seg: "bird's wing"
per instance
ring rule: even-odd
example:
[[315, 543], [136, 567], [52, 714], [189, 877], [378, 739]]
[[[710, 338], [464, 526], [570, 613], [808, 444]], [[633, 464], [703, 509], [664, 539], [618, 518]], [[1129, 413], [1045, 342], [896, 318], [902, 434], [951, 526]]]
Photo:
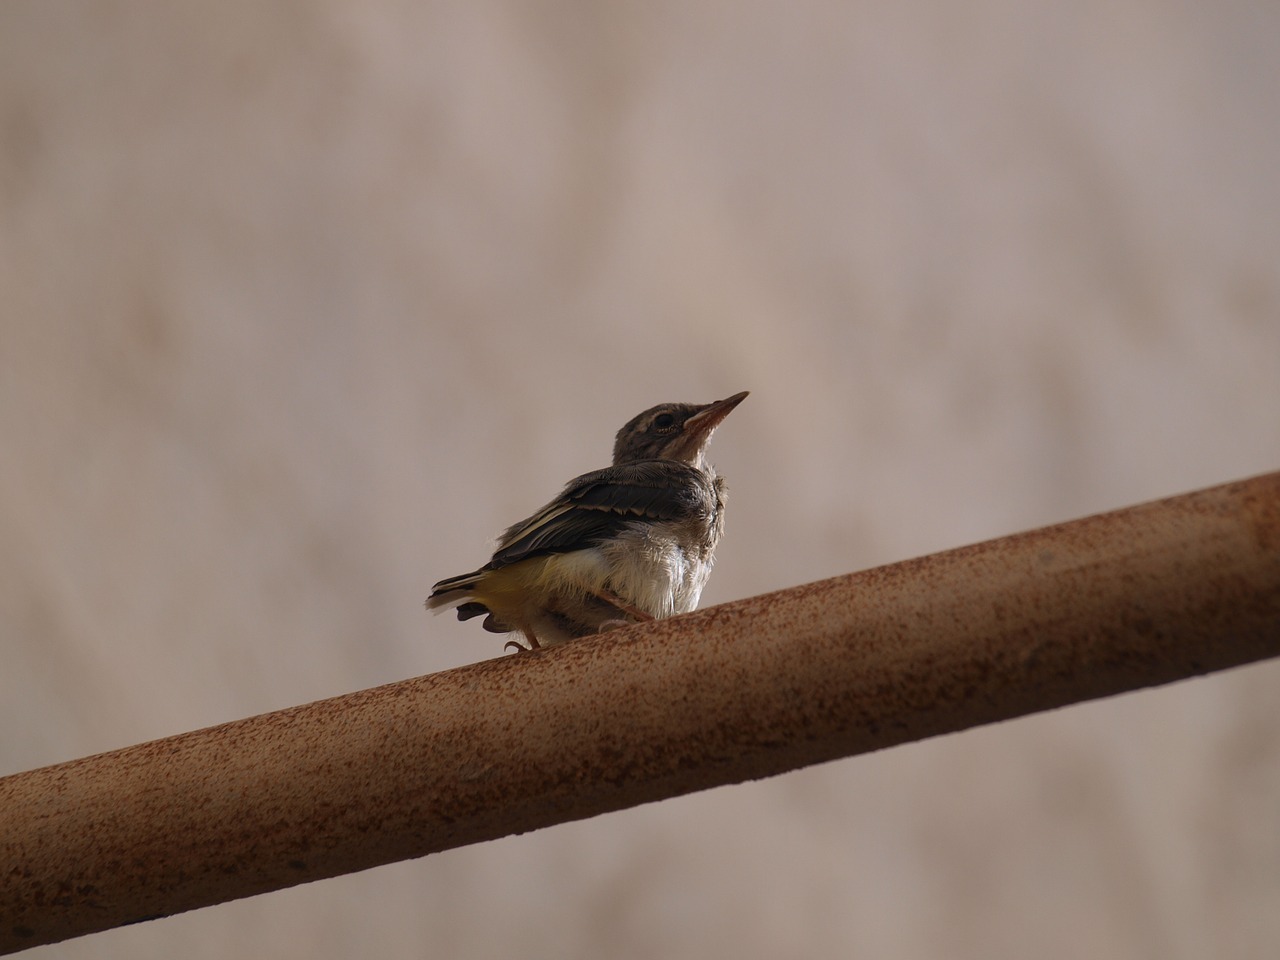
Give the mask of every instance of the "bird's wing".
[[591, 546], [609, 538], [637, 521], [677, 521], [690, 518], [700, 510], [705, 497], [707, 481], [698, 470], [682, 462], [671, 460], [647, 460], [613, 466], [578, 477], [567, 485], [562, 494], [533, 516], [514, 525], [504, 532], [489, 567], [494, 568], [507, 565], [537, 554], [566, 552]]

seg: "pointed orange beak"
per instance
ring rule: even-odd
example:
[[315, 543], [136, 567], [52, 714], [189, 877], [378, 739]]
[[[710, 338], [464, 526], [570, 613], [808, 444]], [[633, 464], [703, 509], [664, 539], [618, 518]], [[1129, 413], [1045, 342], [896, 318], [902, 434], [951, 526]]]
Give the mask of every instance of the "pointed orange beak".
[[718, 426], [738, 404], [749, 395], [749, 391], [743, 391], [725, 399], [709, 403], [686, 421], [684, 429], [691, 436], [706, 436]]
[[749, 391], [743, 391], [727, 398], [707, 404], [685, 422], [680, 447], [690, 455], [689, 460], [700, 459], [701, 451], [705, 449], [715, 429], [741, 401], [748, 397]]

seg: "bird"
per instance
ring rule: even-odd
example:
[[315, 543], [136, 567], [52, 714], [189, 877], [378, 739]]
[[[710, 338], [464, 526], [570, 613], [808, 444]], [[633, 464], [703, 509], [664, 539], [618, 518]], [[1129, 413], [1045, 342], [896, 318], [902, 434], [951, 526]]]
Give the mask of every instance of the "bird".
[[435, 613], [454, 608], [460, 622], [484, 615], [482, 625], [487, 632], [521, 634], [526, 644], [510, 639], [504, 648], [528, 652], [634, 623], [664, 618], [695, 609], [708, 579], [724, 526], [726, 482], [705, 459], [708, 445], [717, 427], [749, 394], [747, 390], [706, 404], [662, 403], [630, 419], [616, 434], [611, 465], [571, 479], [560, 494], [531, 516], [505, 529], [490, 560], [477, 570], [436, 582], [425, 605]]

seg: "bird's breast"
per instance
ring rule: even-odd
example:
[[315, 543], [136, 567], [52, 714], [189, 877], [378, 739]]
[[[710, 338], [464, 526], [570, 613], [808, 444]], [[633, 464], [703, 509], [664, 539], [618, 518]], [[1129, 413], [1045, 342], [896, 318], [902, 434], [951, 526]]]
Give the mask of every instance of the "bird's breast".
[[545, 588], [572, 593], [575, 588], [584, 593], [610, 592], [627, 603], [658, 619], [695, 610], [710, 574], [716, 548], [723, 530], [724, 481], [708, 469], [705, 476], [706, 487], [700, 491], [701, 508], [678, 520], [637, 520], [609, 538], [590, 547], [548, 557], [539, 579]]
[[609, 568], [609, 588], [623, 599], [658, 619], [695, 610], [710, 573], [715, 543], [706, 524], [647, 524], [638, 524], [601, 550]]

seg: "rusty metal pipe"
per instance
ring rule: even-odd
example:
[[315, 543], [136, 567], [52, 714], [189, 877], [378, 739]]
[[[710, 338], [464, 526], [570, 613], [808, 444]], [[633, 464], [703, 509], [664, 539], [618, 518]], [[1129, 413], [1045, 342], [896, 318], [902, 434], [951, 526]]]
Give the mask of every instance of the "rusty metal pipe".
[[749, 599], [531, 654], [501, 658], [0, 779], [0, 951], [7, 952], [545, 826], [1224, 668], [1280, 654], [1280, 472], [1212, 489]]

